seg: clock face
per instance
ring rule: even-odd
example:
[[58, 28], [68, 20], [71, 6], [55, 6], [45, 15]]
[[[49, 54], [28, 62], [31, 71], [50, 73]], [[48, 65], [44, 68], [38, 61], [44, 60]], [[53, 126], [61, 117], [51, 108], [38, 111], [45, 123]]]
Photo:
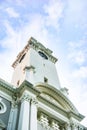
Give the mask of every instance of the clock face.
[[49, 58], [46, 56], [47, 55], [42, 52], [40, 51], [38, 52], [40, 56], [47, 60]]

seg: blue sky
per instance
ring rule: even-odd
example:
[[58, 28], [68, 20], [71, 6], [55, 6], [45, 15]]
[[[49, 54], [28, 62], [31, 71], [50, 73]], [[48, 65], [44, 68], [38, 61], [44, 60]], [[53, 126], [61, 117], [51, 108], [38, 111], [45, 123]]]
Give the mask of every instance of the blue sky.
[[52, 50], [53, 50], [54, 54], [58, 59], [58, 63], [56, 65], [61, 84], [62, 87], [67, 87], [69, 90], [69, 94], [71, 99], [75, 105], [82, 114], [86, 116], [86, 117], [82, 122], [83, 124], [87, 126], [87, 59], [87, 6], [87, 0], [13, 0], [0, 0], [0, 77], [10, 82], [12, 75], [13, 70], [11, 67], [11, 65], [15, 59], [19, 51], [26, 45], [28, 40], [31, 36], [38, 40], [39, 41], [44, 45]]

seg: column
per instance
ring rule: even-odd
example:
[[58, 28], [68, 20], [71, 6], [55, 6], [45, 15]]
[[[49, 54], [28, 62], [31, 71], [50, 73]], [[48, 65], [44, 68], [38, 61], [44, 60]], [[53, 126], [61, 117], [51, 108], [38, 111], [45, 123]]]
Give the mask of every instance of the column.
[[30, 130], [37, 130], [37, 100], [36, 99], [32, 99], [31, 104], [31, 111], [30, 124]]
[[31, 98], [28, 94], [24, 94], [21, 100], [21, 107], [19, 119], [18, 130], [29, 130], [29, 123], [30, 109], [30, 102]]
[[7, 130], [16, 130], [17, 121], [18, 111], [18, 102], [16, 101], [12, 101], [12, 104], [10, 114], [8, 123]]

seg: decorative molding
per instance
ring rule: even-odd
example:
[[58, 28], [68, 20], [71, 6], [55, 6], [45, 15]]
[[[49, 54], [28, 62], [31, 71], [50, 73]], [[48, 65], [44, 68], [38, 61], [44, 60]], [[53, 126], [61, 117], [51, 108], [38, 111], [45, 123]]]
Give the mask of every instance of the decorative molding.
[[11, 104], [12, 102], [12, 107], [13, 109], [18, 108], [19, 101], [12, 101]]
[[24, 70], [27, 70], [25, 69], [30, 70], [32, 69], [33, 71], [35, 68], [35, 67], [31, 65], [29, 66], [25, 66]]
[[35, 67], [31, 65], [29, 66], [25, 66], [23, 70], [24, 70], [24, 72], [28, 70], [32, 70], [35, 74]]
[[56, 99], [55, 99], [51, 96], [47, 94], [43, 93], [41, 93], [42, 98], [43, 97], [50, 102], [54, 104], [63, 109], [64, 109], [63, 106], [60, 105]]
[[20, 58], [22, 57], [24, 53], [26, 53], [29, 49], [31, 47], [35, 50], [37, 51], [40, 50], [46, 53], [51, 61], [54, 63], [58, 62], [57, 61], [57, 57], [56, 59], [53, 55], [52, 57], [52, 51], [44, 46], [42, 44], [32, 37], [31, 37], [28, 42], [28, 43], [24, 48], [18, 55], [15, 61], [13, 62], [12, 67], [15, 68], [19, 62]]
[[30, 94], [24, 93], [21, 98], [21, 102], [26, 101], [30, 102], [30, 101], [32, 98], [32, 96], [28, 95]]
[[38, 104], [38, 100], [37, 99], [32, 97], [31, 104], [33, 104], [37, 106]]
[[31, 102], [31, 104], [33, 104], [37, 106], [38, 104], [38, 100], [32, 96], [26, 93], [24, 93], [21, 98], [21, 102], [26, 101]]
[[52, 129], [55, 130], [60, 130], [59, 127], [59, 125], [57, 121], [53, 120], [52, 119], [51, 125]]
[[14, 89], [15, 87], [9, 83], [0, 78], [0, 90], [5, 93], [12, 96], [15, 92], [16, 94], [16, 89]]
[[50, 60], [54, 63], [58, 62], [57, 61], [57, 57], [56, 59], [53, 55], [52, 57], [52, 51], [44, 46], [42, 44], [32, 37], [31, 37], [29, 41], [28, 40], [28, 44], [34, 49], [37, 50], [41, 50], [41, 51], [46, 53], [48, 56], [49, 60]]
[[49, 129], [50, 128], [49, 123], [48, 116], [42, 113], [40, 115], [40, 120], [39, 118], [40, 123], [44, 128]]
[[59, 122], [54, 119], [50, 119], [50, 117], [45, 114], [41, 112], [42, 113], [38, 113], [40, 114], [38, 119], [40, 124], [46, 129], [59, 130], [60, 130], [59, 126], [60, 128], [59, 123]]
[[63, 88], [61, 88], [60, 90], [64, 95], [65, 93], [65, 96], [69, 95], [68, 89], [65, 87]]
[[[60, 111], [64, 111], [65, 114], [67, 110], [67, 114], [70, 119], [70, 117], [74, 117], [79, 121], [81, 121], [84, 117], [85, 116], [81, 115], [73, 104], [69, 99], [69, 98], [64, 95], [61, 91], [55, 88], [54, 87], [54, 86], [47, 84], [41, 83], [41, 82], [37, 84], [36, 85], [35, 87], [40, 91], [43, 93], [45, 93], [45, 92], [49, 95], [50, 92], [50, 96], [53, 96], [55, 100], [56, 99], [61, 105], [62, 107], [63, 105], [64, 109], [59, 108], [62, 110]], [[64, 110], [65, 109], [65, 112]]]
[[82, 124], [81, 126], [80, 122], [75, 122], [77, 121], [70, 120], [70, 122], [71, 130], [83, 130], [87, 129], [87, 128], [85, 128]]
[[[79, 124], [73, 124], [72, 126], [73, 130], [75, 129], [76, 130], [85, 130], [85, 128], [83, 125]], [[86, 129], [87, 130], [87, 127]]]
[[0, 98], [0, 114], [2, 114], [6, 112], [7, 108], [4, 102], [3, 103], [1, 96]]
[[7, 94], [6, 92], [0, 90], [0, 97], [1, 97], [9, 101], [12, 101], [12, 96]]

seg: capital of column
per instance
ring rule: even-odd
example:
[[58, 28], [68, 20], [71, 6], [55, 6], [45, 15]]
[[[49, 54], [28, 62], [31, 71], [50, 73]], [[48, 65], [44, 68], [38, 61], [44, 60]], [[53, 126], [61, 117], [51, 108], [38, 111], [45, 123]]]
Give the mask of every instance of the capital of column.
[[21, 102], [26, 101], [30, 102], [30, 101], [32, 98], [30, 95], [25, 93], [26, 94], [23, 94], [21, 98]]
[[38, 100], [37, 99], [32, 97], [31, 103], [37, 106], [38, 104]]
[[13, 99], [11, 102], [11, 106], [13, 109], [18, 107], [19, 101], [18, 99], [16, 100]]
[[14, 102], [16, 101], [12, 102], [12, 108], [18, 108], [18, 102]]

